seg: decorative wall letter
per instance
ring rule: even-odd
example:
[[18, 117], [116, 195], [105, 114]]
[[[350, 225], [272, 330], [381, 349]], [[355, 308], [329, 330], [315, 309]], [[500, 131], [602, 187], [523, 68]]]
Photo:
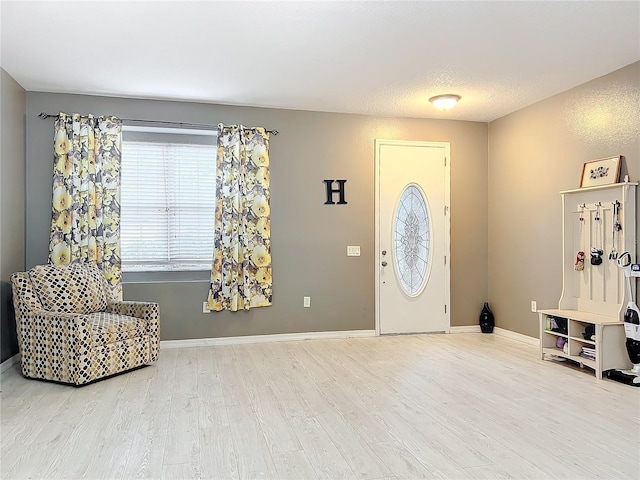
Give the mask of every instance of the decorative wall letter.
[[[338, 192], [339, 196], [339, 200], [337, 204], [346, 204], [348, 203], [345, 199], [345, 184], [348, 180], [341, 180], [325, 179], [324, 182], [326, 186], [326, 198], [325, 205], [336, 204], [336, 202], [333, 201], [333, 194]], [[334, 182], [338, 184], [337, 188], [332, 187]]]

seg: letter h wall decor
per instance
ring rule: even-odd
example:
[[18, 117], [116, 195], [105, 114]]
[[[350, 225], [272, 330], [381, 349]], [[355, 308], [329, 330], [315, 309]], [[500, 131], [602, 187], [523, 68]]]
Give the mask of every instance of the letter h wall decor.
[[[324, 181], [326, 188], [326, 201], [323, 203], [326, 205], [341, 204], [345, 204], [349, 203], [345, 200], [345, 183], [348, 181], [343, 179], [341, 180], [325, 179]], [[334, 194], [338, 194], [338, 200], [336, 203], [334, 200]], [[335, 183], [338, 186], [334, 186]]]

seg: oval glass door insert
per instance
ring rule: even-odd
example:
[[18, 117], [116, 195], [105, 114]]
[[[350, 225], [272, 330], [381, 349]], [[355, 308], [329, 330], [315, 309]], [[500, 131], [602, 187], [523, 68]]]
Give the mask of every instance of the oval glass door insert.
[[431, 231], [428, 204], [423, 191], [418, 185], [413, 183], [406, 186], [400, 197], [393, 224], [393, 232], [394, 260], [395, 268], [401, 287], [407, 295], [414, 297], [421, 293], [427, 282], [430, 264], [431, 240]]

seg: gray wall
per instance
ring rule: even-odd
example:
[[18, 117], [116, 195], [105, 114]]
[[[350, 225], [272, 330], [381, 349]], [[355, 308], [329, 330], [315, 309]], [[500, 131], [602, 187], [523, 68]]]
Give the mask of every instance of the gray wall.
[[626, 156], [621, 179], [627, 171], [632, 182], [640, 180], [640, 61], [628, 66], [489, 123], [489, 180], [488, 184], [489, 212], [489, 292], [497, 326], [531, 336], [538, 337], [537, 315], [530, 312], [530, 300], [536, 300], [539, 308], [557, 308], [562, 289], [561, 226], [561, 199], [558, 191], [579, 187], [583, 162], [619, 154]]
[[[215, 124], [219, 122], [273, 128], [282, 132], [271, 141], [272, 221], [272, 243], [274, 290], [274, 305], [248, 312], [201, 314], [202, 303], [206, 298], [208, 283], [129, 283], [124, 286], [124, 298], [159, 302], [161, 307], [163, 340], [320, 331], [374, 329], [374, 142], [375, 138], [451, 142], [451, 170], [451, 325], [475, 325], [482, 304], [487, 298], [487, 152], [488, 126], [484, 123], [414, 119], [395, 119], [353, 115], [174, 102], [29, 92], [27, 96], [27, 267], [46, 262], [50, 219], [53, 120], [40, 120], [37, 113], [73, 112], [116, 115], [120, 117]], [[323, 179], [346, 179], [346, 206], [325, 206]], [[362, 257], [346, 257], [346, 245], [361, 245]], [[302, 296], [311, 296], [311, 309], [302, 308]]]
[[0, 119], [0, 276], [1, 302], [0, 306], [1, 342], [1, 362], [18, 353], [15, 327], [15, 323], [9, 279], [13, 272], [24, 270], [25, 266], [25, 130], [26, 92], [4, 69], [0, 69], [1, 108]]
[[[490, 123], [380, 118], [363, 116], [175, 102], [126, 99], [28, 92], [26, 96], [28, 146], [26, 150], [26, 268], [46, 261], [49, 229], [52, 122], [36, 118], [39, 111], [114, 114], [122, 117], [207, 123], [238, 123], [275, 128], [283, 132], [272, 140], [272, 222], [275, 290], [273, 307], [238, 313], [200, 314], [202, 302], [207, 296], [206, 282], [140, 283], [124, 285], [125, 298], [160, 302], [162, 310], [163, 340], [316, 331], [374, 329], [373, 194], [374, 160], [373, 144], [376, 138], [451, 142], [452, 248], [452, 325], [474, 325], [483, 300], [489, 299], [499, 327], [537, 337], [537, 317], [528, 310], [532, 299], [541, 307], [556, 307], [561, 288], [560, 190], [577, 187], [583, 162], [616, 154], [627, 157], [623, 170], [633, 180], [640, 179], [640, 152], [638, 136], [640, 129], [640, 61]], [[22, 267], [22, 170], [23, 140], [24, 91], [2, 71], [2, 205], [2, 279]], [[324, 178], [347, 178], [347, 206], [328, 207], [323, 205]], [[362, 245], [362, 257], [346, 258], [346, 244]], [[302, 296], [312, 296], [312, 309], [302, 309]], [[9, 213], [5, 213], [8, 197], [12, 207]]]

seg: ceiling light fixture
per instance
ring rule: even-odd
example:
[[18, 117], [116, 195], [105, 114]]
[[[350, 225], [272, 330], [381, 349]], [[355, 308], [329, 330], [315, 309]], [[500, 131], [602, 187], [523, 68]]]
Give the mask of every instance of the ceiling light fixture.
[[429, 100], [437, 109], [442, 110], [449, 110], [454, 107], [461, 98], [460, 95], [448, 94], [441, 95], [435, 96], [429, 99]]

